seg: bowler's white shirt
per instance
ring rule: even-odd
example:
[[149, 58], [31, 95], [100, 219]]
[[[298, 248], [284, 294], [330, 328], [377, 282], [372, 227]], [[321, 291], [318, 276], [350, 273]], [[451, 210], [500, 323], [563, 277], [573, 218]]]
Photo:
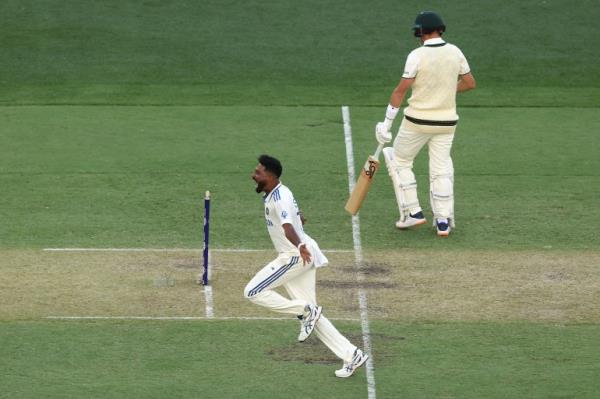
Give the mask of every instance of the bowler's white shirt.
[[290, 189], [283, 184], [279, 183], [269, 194], [264, 197], [264, 206], [266, 223], [269, 234], [275, 248], [278, 253], [294, 252], [298, 249], [287, 239], [283, 228], [283, 224], [289, 223], [293, 226], [301, 241], [306, 243], [306, 238], [301, 221], [299, 208]]

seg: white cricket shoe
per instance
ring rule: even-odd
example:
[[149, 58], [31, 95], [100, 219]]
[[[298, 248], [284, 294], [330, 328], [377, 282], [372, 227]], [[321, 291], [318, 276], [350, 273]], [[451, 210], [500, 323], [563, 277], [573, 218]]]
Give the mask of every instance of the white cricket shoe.
[[448, 237], [451, 230], [450, 224], [448, 219], [436, 219], [436, 227], [437, 235], [441, 237]]
[[298, 342], [303, 342], [310, 336], [314, 329], [321, 315], [322, 311], [322, 306], [310, 305], [309, 303], [305, 308], [305, 312], [306, 312], [301, 320], [301, 326], [300, 333], [298, 337]]
[[361, 350], [357, 348], [354, 352], [353, 356], [350, 362], [344, 362], [343, 367], [340, 369], [335, 371], [335, 376], [342, 378], [347, 378], [351, 376], [355, 371], [367, 361], [368, 355], [364, 354]]
[[422, 211], [420, 211], [415, 214], [409, 214], [409, 215], [404, 221], [398, 220], [396, 223], [396, 227], [399, 229], [406, 229], [424, 224], [426, 223], [426, 220], [424, 216]]

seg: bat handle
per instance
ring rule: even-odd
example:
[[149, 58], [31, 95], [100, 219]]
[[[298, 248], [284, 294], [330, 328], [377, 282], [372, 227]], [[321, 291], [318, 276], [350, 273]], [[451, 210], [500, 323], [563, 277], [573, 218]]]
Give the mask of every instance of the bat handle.
[[384, 146], [384, 144], [379, 144], [373, 156], [374, 158], [378, 160], [379, 158], [379, 156]]

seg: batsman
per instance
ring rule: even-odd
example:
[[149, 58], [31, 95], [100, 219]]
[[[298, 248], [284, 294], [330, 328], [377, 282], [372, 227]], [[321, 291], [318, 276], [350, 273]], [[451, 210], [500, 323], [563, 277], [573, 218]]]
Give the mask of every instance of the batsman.
[[433, 223], [438, 236], [447, 237], [454, 226], [454, 171], [451, 156], [451, 149], [459, 117], [456, 110], [456, 93], [474, 89], [476, 84], [465, 56], [457, 46], [446, 42], [441, 38], [447, 28], [441, 17], [434, 12], [426, 11], [417, 15], [413, 29], [414, 36], [419, 38], [421, 46], [412, 51], [407, 58], [401, 80], [391, 94], [384, 121], [376, 124], [375, 132], [376, 138], [380, 144], [389, 143], [392, 139], [391, 128], [406, 95], [410, 88], [411, 95], [408, 100], [400, 126], [392, 147], [384, 148], [383, 152], [389, 174], [393, 183], [400, 215], [395, 227], [405, 229], [427, 223], [417, 196], [417, 184], [413, 169], [413, 161], [423, 146], [427, 143], [429, 153], [430, 203], [433, 213]]

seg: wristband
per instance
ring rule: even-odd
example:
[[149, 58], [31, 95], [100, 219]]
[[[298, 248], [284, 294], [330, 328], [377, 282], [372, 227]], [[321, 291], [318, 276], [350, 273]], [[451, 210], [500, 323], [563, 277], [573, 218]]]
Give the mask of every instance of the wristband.
[[399, 108], [394, 107], [390, 104], [388, 104], [385, 117], [390, 120], [393, 121], [396, 117], [399, 111]]
[[390, 131], [393, 124], [393, 120], [389, 119], [386, 117], [383, 122], [385, 132], [386, 131]]
[[307, 244], [303, 242], [300, 242], [297, 246], [297, 248], [299, 251], [301, 246], [305, 246]]

